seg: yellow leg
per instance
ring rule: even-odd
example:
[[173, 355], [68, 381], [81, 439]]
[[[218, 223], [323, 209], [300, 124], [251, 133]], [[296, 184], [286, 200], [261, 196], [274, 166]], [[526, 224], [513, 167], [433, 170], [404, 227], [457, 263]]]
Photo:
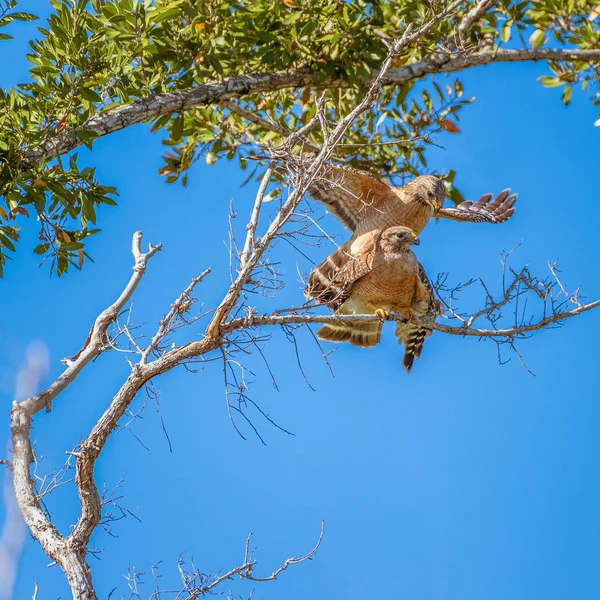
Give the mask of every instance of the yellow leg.
[[379, 315], [379, 319], [383, 322], [389, 318], [390, 312], [385, 310], [381, 308], [376, 308], [375, 310], [375, 314]]

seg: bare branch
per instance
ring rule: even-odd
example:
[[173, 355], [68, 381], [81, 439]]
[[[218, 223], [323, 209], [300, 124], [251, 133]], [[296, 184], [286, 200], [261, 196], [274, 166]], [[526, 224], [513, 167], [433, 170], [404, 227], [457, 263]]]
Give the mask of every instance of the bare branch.
[[[291, 566], [299, 564], [311, 559], [319, 549], [323, 539], [324, 533], [324, 522], [322, 520], [320, 534], [317, 542], [313, 549], [306, 554], [300, 557], [290, 557], [284, 563], [270, 575], [265, 577], [258, 577], [253, 575], [253, 570], [257, 563], [253, 558], [253, 554], [249, 548], [252, 534], [249, 535], [246, 541], [245, 548], [244, 559], [242, 564], [221, 575], [216, 576], [206, 581], [197, 572], [183, 575], [181, 578], [188, 582], [185, 589], [186, 595], [182, 596], [182, 600], [195, 600], [201, 596], [208, 595], [218, 586], [227, 581], [232, 579], [237, 575], [240, 579], [244, 579], [256, 582], [266, 582], [276, 580], [279, 575]], [[190, 581], [195, 581], [200, 580], [200, 585], [196, 586], [189, 585]], [[154, 592], [151, 597], [151, 600], [159, 595], [161, 592]]]
[[[486, 329], [474, 328], [468, 325], [458, 326], [450, 326], [437, 322], [433, 323], [414, 318], [414, 322], [425, 326], [435, 331], [455, 335], [477, 337], [510, 338], [546, 328], [549, 325], [560, 322], [596, 308], [600, 306], [600, 299], [573, 310], [560, 313], [544, 318], [535, 323], [500, 329]], [[269, 325], [308, 324], [320, 324], [342, 322], [348, 322], [348, 315], [296, 315], [254, 315], [251, 324], [246, 324], [244, 319], [236, 319], [226, 324], [223, 328], [223, 332], [227, 333], [251, 326], [255, 327]], [[356, 322], [375, 321], [380, 318], [376, 315], [357, 315], [352, 316], [351, 320]], [[405, 320], [404, 315], [391, 314], [388, 320], [392, 321]]]
[[[141, 251], [142, 231], [137, 231], [133, 237], [132, 250], [135, 261], [133, 275], [118, 299], [100, 314], [93, 326], [84, 347], [76, 356], [69, 360], [67, 368], [50, 387], [44, 391], [25, 400], [13, 403], [11, 414], [11, 424], [13, 451], [13, 477], [15, 492], [20, 509], [32, 534], [40, 543], [48, 555], [61, 565], [75, 597], [95, 600], [90, 571], [85, 560], [86, 546], [74, 544], [62, 537], [43, 511], [30, 474], [30, 466], [34, 459], [30, 436], [32, 415], [39, 411], [45, 406], [50, 409], [51, 401], [70, 384], [74, 381], [80, 371], [94, 358], [103, 351], [108, 328], [131, 297], [145, 272], [148, 260], [161, 249], [160, 245], [154, 247], [150, 245], [147, 253]], [[86, 507], [97, 498], [97, 489], [95, 497], [88, 502], [86, 496]], [[79, 456], [76, 452], [77, 458], [79, 467]]]
[[134, 234], [132, 245], [132, 251], [135, 261], [133, 268], [133, 273], [130, 280], [116, 301], [101, 313], [97, 318], [82, 349], [73, 357], [64, 361], [68, 368], [44, 391], [20, 403], [20, 407], [31, 415], [35, 414], [45, 406], [48, 413], [51, 409], [52, 400], [68, 386], [85, 366], [103, 351], [105, 344], [108, 327], [115, 321], [118, 315], [130, 298], [144, 275], [148, 260], [162, 248], [161, 243], [154, 247], [150, 244], [148, 252], [143, 253], [141, 249], [141, 243], [143, 232], [139, 231]]
[[498, 0], [479, 0], [470, 11], [467, 12], [463, 17], [457, 28], [460, 35], [464, 35], [488, 10], [498, 2]]
[[[276, 579], [278, 575], [292, 565], [301, 563], [312, 558], [318, 550], [322, 542], [324, 534], [324, 521], [322, 521], [320, 534], [317, 543], [310, 552], [300, 557], [292, 557], [287, 559], [284, 564], [275, 571], [269, 577], [256, 577], [251, 574], [251, 567], [245, 578], [258, 582], [271, 581]], [[246, 552], [247, 554], [249, 540], [247, 541]]]
[[177, 316], [187, 312], [191, 303], [191, 295], [194, 289], [212, 270], [208, 268], [198, 276], [194, 278], [188, 286], [171, 306], [171, 308], [160, 323], [158, 330], [148, 345], [143, 351], [141, 361], [142, 365], [147, 362], [150, 354], [158, 349], [159, 344], [168, 334], [172, 329], [172, 325]]
[[240, 268], [243, 269], [247, 263], [250, 252], [254, 250], [255, 238], [256, 231], [261, 208], [263, 203], [267, 187], [275, 168], [275, 162], [272, 161], [265, 173], [261, 181], [256, 197], [255, 202], [249, 222], [247, 226], [247, 234], [243, 250], [240, 259]]

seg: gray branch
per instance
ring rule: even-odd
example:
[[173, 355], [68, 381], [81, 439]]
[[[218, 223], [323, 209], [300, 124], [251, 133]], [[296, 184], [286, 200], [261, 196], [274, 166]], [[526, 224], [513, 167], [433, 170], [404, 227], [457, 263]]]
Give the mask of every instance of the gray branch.
[[[81, 505], [79, 517], [69, 536], [63, 537], [44, 513], [34, 487], [30, 466], [34, 459], [31, 438], [32, 417], [45, 407], [49, 410], [53, 400], [73, 382], [84, 367], [107, 348], [108, 328], [127, 304], [145, 272], [148, 261], [162, 246], [151, 247], [145, 254], [141, 249], [141, 231], [133, 237], [134, 273], [118, 299], [98, 316], [81, 351], [65, 361], [66, 369], [46, 390], [21, 402], [14, 402], [12, 412], [13, 467], [16, 496], [27, 525], [48, 555], [61, 565], [69, 582], [74, 599], [96, 600], [86, 556], [91, 535], [101, 521], [101, 501], [94, 478], [95, 465], [107, 441], [139, 391], [155, 377], [226, 347], [231, 334], [250, 330], [256, 327], [302, 325], [349, 320], [347, 315], [282, 314], [260, 315], [253, 313], [241, 318], [230, 316], [267, 250], [293, 215], [307, 188], [354, 120], [374, 103], [382, 86], [403, 84], [428, 73], [457, 71], [493, 62], [531, 60], [600, 60], [600, 50], [502, 50], [440, 60], [428, 59], [396, 69], [391, 68], [402, 49], [417, 40], [442, 19], [452, 17], [462, 0], [456, 0], [418, 29], [408, 26], [399, 40], [389, 44], [389, 54], [361, 101], [331, 132], [317, 156], [303, 173], [262, 237], [256, 236], [267, 179], [260, 189], [249, 222], [238, 274], [213, 315], [202, 339], [168, 350], [162, 348], [179, 315], [187, 311], [191, 292], [208, 271], [193, 280], [173, 304], [145, 349], [137, 348], [141, 357], [100, 418], [74, 454], [76, 461], [76, 482]], [[224, 102], [252, 93], [299, 87], [343, 87], [347, 84], [338, 78], [322, 82], [317, 74], [306, 71], [237, 76], [222, 83], [208, 83], [192, 90], [160, 95], [93, 117], [85, 127], [103, 136], [156, 116], [190, 109], [198, 106]], [[434, 330], [454, 335], [512, 339], [563, 321], [600, 306], [600, 300], [587, 304], [576, 303], [573, 310], [555, 312], [533, 323], [518, 324], [508, 329], [482, 329], [474, 327], [474, 320], [461, 320], [461, 326], [416, 321]], [[304, 557], [290, 559], [269, 577], [261, 578], [252, 576], [253, 562], [246, 553], [243, 565], [225, 574], [201, 593], [209, 592], [218, 584], [236, 574], [257, 581], [270, 581], [290, 565], [308, 560], [317, 548]], [[46, 156], [65, 152], [80, 144], [76, 137], [67, 134], [44, 146], [28, 152], [27, 161], [38, 163]], [[282, 146], [288, 148], [319, 122], [320, 103], [316, 115], [310, 123], [289, 136]], [[480, 0], [467, 16], [473, 22], [492, 4], [487, 0]], [[503, 306], [516, 288], [509, 286], [508, 291], [494, 306]], [[355, 315], [351, 320], [360, 321], [379, 319], [374, 315]], [[466, 30], [473, 24], [463, 20]]]
[[[47, 390], [20, 402], [14, 401], [11, 413], [11, 427], [13, 451], [13, 481], [18, 504], [28, 528], [47, 554], [61, 566], [67, 578], [74, 598], [82, 600], [95, 600], [96, 596], [93, 588], [90, 570], [86, 562], [86, 545], [72, 535], [66, 538], [61, 535], [43, 511], [31, 477], [30, 466], [34, 460], [30, 434], [33, 415], [45, 408], [49, 410], [53, 399], [71, 384], [86, 365], [103, 351], [108, 328], [131, 297], [145, 272], [148, 260], [161, 249], [160, 244], [155, 247], [150, 246], [147, 253], [141, 251], [142, 231], [137, 231], [133, 237], [134, 272], [118, 299], [98, 316], [82, 349], [74, 357], [66, 360], [67, 368]], [[83, 514], [94, 510], [91, 506], [101, 505], [95, 486], [87, 489], [79, 488]], [[81, 477], [79, 459], [77, 477]]]
[[[94, 116], [82, 128], [100, 137], [104, 136], [159, 116], [190, 110], [194, 108], [227, 102], [233, 99], [260, 93], [309, 87], [318, 89], [347, 88], [349, 83], [340, 77], [322, 79], [319, 73], [304, 69], [258, 74], [242, 74], [230, 77], [222, 82], [215, 81], [202, 84], [192, 89], [165, 93], [138, 100], [128, 105], [122, 106]], [[494, 63], [536, 61], [579, 61], [592, 63], [600, 61], [600, 49], [524, 49], [513, 50], [493, 49], [465, 56], [448, 56], [448, 60], [440, 63], [439, 59], [426, 58], [412, 64], [390, 70], [381, 82], [383, 86], [393, 86], [398, 87], [428, 74], [457, 72]], [[24, 166], [35, 165], [58, 154], [63, 154], [81, 145], [81, 141], [74, 133], [65, 133], [24, 152]], [[374, 72], [372, 82], [378, 77]]]
[[[543, 329], [552, 324], [556, 324], [594, 309], [600, 307], [600, 299], [572, 310], [551, 315], [533, 323], [508, 328], [496, 329], [487, 329], [477, 328], [467, 324], [459, 326], [446, 325], [439, 322], [431, 322], [416, 318], [412, 321], [438, 332], [454, 335], [483, 338], [512, 338]], [[352, 321], [353, 322], [376, 321], [381, 318], [376, 315], [354, 315], [350, 318], [346, 315], [326, 315], [292, 314], [290, 315], [254, 315], [250, 317], [235, 319], [227, 323], [223, 328], [224, 333], [230, 333], [250, 327], [273, 325], [313, 324], [321, 324]], [[401, 314], [391, 314], [388, 320], [393, 321], [402, 321], [406, 318]]]
[[464, 35], [491, 7], [498, 3], [498, 0], [479, 0], [470, 11], [467, 12], [463, 17], [457, 29], [460, 34]]
[[95, 321], [81, 350], [74, 356], [63, 361], [68, 366], [51, 386], [39, 394], [35, 395], [20, 403], [20, 407], [30, 415], [35, 414], [44, 407], [50, 412], [52, 400], [74, 381], [79, 373], [86, 365], [103, 351], [105, 344], [107, 330], [127, 303], [144, 275], [148, 261], [157, 252], [161, 250], [161, 243], [154, 247], [150, 244], [148, 252], [143, 253], [141, 249], [142, 231], [138, 231], [134, 235], [132, 245], [132, 252], [134, 256], [135, 262], [130, 280], [116, 301], [101, 313]]

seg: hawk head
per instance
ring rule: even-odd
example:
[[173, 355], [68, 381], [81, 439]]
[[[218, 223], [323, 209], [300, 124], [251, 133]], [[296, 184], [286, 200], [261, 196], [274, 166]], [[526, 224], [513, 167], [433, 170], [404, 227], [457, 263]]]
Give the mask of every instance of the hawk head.
[[423, 203], [429, 206], [436, 212], [440, 209], [446, 196], [446, 192], [444, 184], [438, 177], [428, 175], [417, 177], [404, 186], [405, 193], [409, 195], [410, 199], [419, 202]]
[[402, 226], [394, 226], [383, 230], [379, 235], [378, 244], [382, 251], [386, 253], [397, 253], [408, 250], [413, 245], [419, 245], [420, 241], [416, 234], [409, 228]]

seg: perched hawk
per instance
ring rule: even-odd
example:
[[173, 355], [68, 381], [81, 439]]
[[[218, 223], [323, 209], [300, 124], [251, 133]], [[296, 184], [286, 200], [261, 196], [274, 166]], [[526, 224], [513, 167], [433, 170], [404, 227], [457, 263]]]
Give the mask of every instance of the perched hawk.
[[310, 299], [326, 305], [338, 314], [378, 314], [381, 320], [357, 322], [349, 320], [337, 323], [326, 324], [316, 333], [320, 339], [336, 342], [350, 341], [353, 345], [364, 347], [374, 347], [380, 340], [382, 324], [389, 312], [400, 312], [406, 317], [406, 322], [397, 322], [396, 335], [405, 348], [403, 365], [407, 372], [411, 369], [414, 359], [420, 357], [425, 337], [431, 334], [431, 329], [409, 322], [413, 316], [434, 318], [441, 312], [439, 303], [434, 297], [432, 287], [410, 246], [420, 243], [416, 234], [407, 227], [393, 226], [377, 229], [354, 237], [323, 261], [310, 275], [306, 295]]
[[476, 203], [465, 201], [452, 208], [441, 208], [446, 195], [445, 188], [441, 180], [433, 176], [419, 176], [401, 188], [395, 188], [367, 172], [343, 166], [327, 164], [308, 187], [308, 193], [315, 199], [319, 201], [350, 230], [358, 235], [376, 228], [383, 228], [395, 225], [401, 225], [411, 228], [418, 236], [432, 217], [449, 219], [458, 221], [500, 223], [510, 218], [513, 213], [517, 194], [510, 195], [510, 189], [503, 190], [492, 202], [492, 194], [483, 195]]

